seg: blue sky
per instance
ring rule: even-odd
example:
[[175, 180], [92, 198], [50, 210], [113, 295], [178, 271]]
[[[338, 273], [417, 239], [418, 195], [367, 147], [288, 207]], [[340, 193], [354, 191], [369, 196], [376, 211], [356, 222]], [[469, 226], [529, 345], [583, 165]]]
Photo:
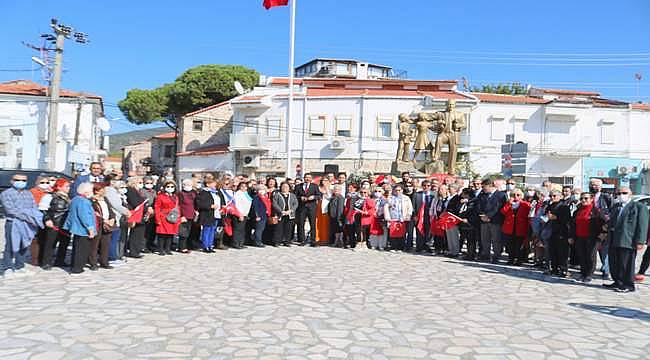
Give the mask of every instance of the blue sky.
[[[385, 0], [298, 0], [296, 64], [300, 64], [314, 57], [335, 57], [356, 58], [407, 70], [411, 79], [459, 79], [465, 75], [472, 85], [514, 81], [545, 87], [599, 90], [605, 96], [628, 101], [637, 101], [634, 74], [641, 73], [640, 100], [650, 101], [650, 0], [606, 1], [602, 0], [582, 1], [494, 1], [472, 0], [461, 1]], [[84, 46], [67, 41], [64, 60], [63, 88], [95, 92], [105, 98], [107, 117], [123, 117], [115, 105], [130, 88], [152, 88], [175, 79], [183, 70], [196, 65], [212, 63], [246, 65], [266, 75], [286, 75], [288, 66], [288, 39], [289, 7], [263, 10], [262, 0], [127, 1], [25, 0], [18, 1], [2, 0], [0, 6], [0, 81], [24, 78], [39, 80], [39, 71], [13, 71], [33, 69], [30, 57], [37, 54], [22, 45], [20, 41], [39, 42], [39, 34], [48, 31], [51, 16], [88, 34], [92, 43]], [[138, 129], [122, 119], [113, 122], [114, 132]]]

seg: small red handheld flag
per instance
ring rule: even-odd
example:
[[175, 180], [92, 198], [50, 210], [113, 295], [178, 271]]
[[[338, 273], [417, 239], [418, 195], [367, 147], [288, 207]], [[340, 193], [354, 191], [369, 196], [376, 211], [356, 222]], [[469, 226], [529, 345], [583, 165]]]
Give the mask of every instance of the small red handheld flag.
[[264, 0], [263, 5], [267, 10], [273, 7], [278, 6], [284, 6], [288, 5], [288, 0]]
[[419, 233], [420, 234], [424, 236], [429, 234], [425, 234], [424, 212], [425, 210], [425, 203], [423, 203], [418, 210], [417, 217], [417, 221], [416, 228]]
[[131, 215], [128, 219], [127, 222], [132, 223], [139, 223], [142, 221], [144, 214], [144, 205], [146, 202], [145, 200], [144, 202], [137, 206], [131, 211]]
[[432, 219], [432, 230], [433, 234], [437, 236], [441, 236], [445, 234], [445, 231], [451, 229], [463, 220], [457, 216], [453, 214], [448, 212], [444, 212], [438, 219]]

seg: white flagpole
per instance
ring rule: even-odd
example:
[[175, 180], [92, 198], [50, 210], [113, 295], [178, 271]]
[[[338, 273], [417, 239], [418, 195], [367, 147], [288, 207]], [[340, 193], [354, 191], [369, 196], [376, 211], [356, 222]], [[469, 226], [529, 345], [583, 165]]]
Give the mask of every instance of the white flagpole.
[[286, 132], [286, 146], [287, 154], [286, 177], [293, 177], [291, 172], [292, 164], [292, 118], [293, 112], [294, 84], [294, 58], [295, 36], [295, 22], [296, 0], [290, 0], [291, 4], [290, 27], [290, 49], [289, 72], [289, 83], [288, 81], [289, 90], [287, 111]]

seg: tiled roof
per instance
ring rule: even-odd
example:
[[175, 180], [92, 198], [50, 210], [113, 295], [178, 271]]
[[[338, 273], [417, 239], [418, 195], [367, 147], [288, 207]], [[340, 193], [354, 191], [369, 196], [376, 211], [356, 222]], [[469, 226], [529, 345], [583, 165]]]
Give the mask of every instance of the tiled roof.
[[379, 96], [402, 97], [413, 97], [432, 96], [433, 98], [454, 99], [470, 99], [470, 98], [461, 94], [451, 91], [426, 91], [410, 90], [388, 89], [361, 89], [339, 88], [307, 88], [307, 96], [320, 97], [353, 96]]
[[226, 105], [227, 105], [231, 102], [229, 101], [230, 100], [219, 103], [203, 108], [197, 110], [186, 114], [183, 116], [186, 117], [196, 115], [204, 112], [210, 110]]
[[566, 95], [596, 96], [596, 97], [601, 95], [597, 92], [587, 91], [574, 90], [560, 89], [537, 88], [536, 88], [535, 89], [540, 91], [545, 94]]
[[631, 106], [631, 108], [635, 110], [650, 111], [650, 103], [632, 103]]
[[172, 139], [176, 138], [176, 133], [174, 132], [167, 132], [169, 133], [164, 133], [157, 135], [153, 136], [152, 139]]
[[523, 95], [508, 95], [488, 93], [471, 93], [475, 96], [482, 102], [495, 103], [502, 103], [525, 104], [546, 104], [552, 102], [551, 100], [547, 100], [542, 98]]
[[628, 104], [627, 102], [620, 101], [616, 100], [601, 98], [595, 98], [593, 99], [592, 100], [592, 104], [596, 107], [623, 107], [627, 108]]
[[[39, 96], [48, 96], [48, 88], [44, 86], [29, 80], [14, 80], [9, 82], [0, 83], [0, 94], [26, 95]], [[60, 92], [60, 97], [76, 97], [74, 98], [82, 97], [102, 100], [101, 96], [88, 93], [71, 91], [62, 89]]]
[[219, 144], [217, 145], [211, 145], [192, 150], [183, 152], [179, 152], [175, 155], [180, 156], [206, 156], [211, 155], [224, 154], [229, 152], [229, 144]]

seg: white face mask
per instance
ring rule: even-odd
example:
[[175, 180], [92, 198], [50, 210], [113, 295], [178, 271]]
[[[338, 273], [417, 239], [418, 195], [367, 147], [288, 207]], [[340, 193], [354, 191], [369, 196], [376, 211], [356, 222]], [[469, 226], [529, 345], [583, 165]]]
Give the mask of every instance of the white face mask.
[[171, 194], [175, 192], [175, 187], [166, 187], [165, 190], [166, 192]]
[[506, 185], [506, 190], [510, 191], [514, 189], [515, 187], [515, 185], [509, 184]]
[[38, 187], [43, 190], [49, 190], [50, 188], [50, 184], [48, 183], [44, 184], [39, 184]]
[[531, 197], [535, 196], [535, 191], [527, 191], [527, 196]]
[[383, 196], [383, 192], [379, 191], [375, 191], [377, 192], [374, 192], [375, 197], [378, 198], [382, 197]]
[[144, 187], [144, 185], [139, 183], [136, 185], [136, 187], [139, 191], [140, 190]]
[[499, 185], [498, 188], [499, 191], [505, 191], [507, 188], [505, 184], [501, 184], [503, 185]]
[[149, 183], [145, 184], [144, 183], [144, 188], [149, 189], [153, 189], [154, 185], [155, 184]]
[[620, 194], [619, 197], [620, 201], [624, 203], [628, 202], [630, 199], [630, 195], [628, 194]]
[[189, 185], [185, 185], [184, 187], [183, 185], [183, 190], [187, 192], [191, 191], [194, 188], [191, 185], [187, 186]]

